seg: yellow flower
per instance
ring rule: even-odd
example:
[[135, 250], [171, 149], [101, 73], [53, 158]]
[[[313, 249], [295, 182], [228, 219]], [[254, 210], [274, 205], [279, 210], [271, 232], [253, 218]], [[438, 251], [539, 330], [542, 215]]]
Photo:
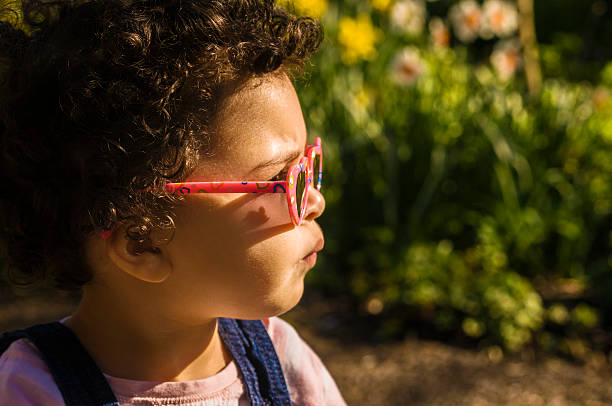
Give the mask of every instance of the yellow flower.
[[376, 45], [382, 38], [382, 31], [373, 25], [368, 14], [361, 14], [355, 19], [348, 17], [342, 17], [339, 22], [338, 35], [338, 40], [342, 48], [342, 59], [345, 64], [349, 65], [354, 64], [361, 60], [366, 60], [371, 61], [377, 56]]
[[377, 10], [383, 12], [387, 11], [390, 7], [391, 3], [391, 0], [370, 0], [371, 6], [372, 8]]
[[372, 99], [370, 92], [363, 88], [361, 88], [355, 95], [355, 100], [358, 105], [362, 108], [365, 109], [369, 107], [371, 103]]
[[306, 16], [310, 17], [319, 18], [325, 13], [328, 7], [328, 0], [278, 0], [277, 4], [281, 7], [290, 9], [290, 5], [294, 7], [297, 14]]

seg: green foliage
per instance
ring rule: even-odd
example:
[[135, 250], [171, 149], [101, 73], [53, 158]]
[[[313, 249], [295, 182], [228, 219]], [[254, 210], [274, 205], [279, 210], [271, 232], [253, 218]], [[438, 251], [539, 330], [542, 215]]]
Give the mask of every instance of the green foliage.
[[[343, 65], [341, 45], [336, 42], [339, 15], [356, 15], [367, 9], [365, 2], [354, 2], [347, 6], [331, 5], [323, 19], [327, 39], [309, 75], [297, 88], [311, 136], [322, 136], [326, 155], [324, 185], [327, 209], [321, 221], [328, 240], [324, 266], [312, 275], [312, 284], [348, 295], [378, 317], [388, 318], [389, 334], [399, 333], [401, 318], [413, 309], [434, 309], [427, 321], [443, 331], [460, 331], [467, 336], [517, 351], [531, 341], [544, 343], [543, 332], [551, 323], [581, 334], [599, 325], [600, 313], [612, 309], [609, 294], [612, 284], [612, 158], [612, 104], [608, 67], [601, 74], [601, 86], [548, 78], [538, 99], [528, 101], [523, 79], [505, 80], [486, 61], [474, 62], [465, 47], [434, 47], [426, 36], [408, 36], [391, 30], [384, 14], [372, 10], [372, 20], [385, 32], [374, 60]], [[558, 301], [546, 306], [542, 298], [541, 284], [566, 279], [583, 287], [576, 297], [580, 303], [569, 310]], [[420, 69], [411, 82], [397, 83], [392, 73], [394, 58], [407, 44]], [[581, 293], [589, 291], [594, 307], [580, 302]]]

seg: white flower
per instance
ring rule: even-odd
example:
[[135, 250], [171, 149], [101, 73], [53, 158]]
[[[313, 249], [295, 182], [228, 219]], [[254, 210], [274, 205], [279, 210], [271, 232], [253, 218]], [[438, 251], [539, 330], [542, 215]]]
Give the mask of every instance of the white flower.
[[496, 35], [500, 37], [506, 37], [515, 33], [518, 27], [518, 12], [516, 6], [508, 1], [496, 0], [487, 0], [484, 4], [482, 9], [483, 19], [481, 29], [481, 37], [485, 39], [489, 39]]
[[482, 12], [479, 5], [473, 0], [464, 0], [452, 7], [449, 12], [449, 16], [453, 25], [454, 31], [457, 37], [463, 42], [471, 42], [476, 39], [479, 33], [482, 21]]
[[406, 86], [414, 84], [417, 79], [424, 73], [424, 67], [417, 47], [409, 46], [400, 50], [396, 55], [391, 66], [391, 74], [394, 81], [399, 84]]
[[449, 46], [450, 40], [450, 33], [448, 28], [444, 22], [439, 17], [435, 17], [431, 19], [429, 24], [429, 28], [431, 35], [432, 40], [435, 46], [439, 48], [444, 48]]
[[394, 4], [390, 14], [390, 18], [392, 27], [399, 31], [414, 35], [418, 35], [422, 33], [425, 25], [426, 12], [425, 3], [421, 0], [400, 0]]
[[521, 54], [520, 45], [516, 39], [507, 40], [499, 41], [494, 48], [490, 58], [491, 63], [502, 80], [506, 81], [512, 78], [521, 64]]

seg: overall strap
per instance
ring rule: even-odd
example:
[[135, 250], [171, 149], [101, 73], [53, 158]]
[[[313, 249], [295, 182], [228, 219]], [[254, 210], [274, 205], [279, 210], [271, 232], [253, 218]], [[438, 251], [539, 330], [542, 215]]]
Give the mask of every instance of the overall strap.
[[0, 355], [4, 352], [13, 341], [24, 338], [29, 339], [38, 349], [63, 397], [66, 406], [120, 406], [104, 376], [91, 357], [71, 330], [59, 322], [54, 322], [33, 326], [23, 330], [8, 332], [0, 335]]
[[228, 348], [237, 364], [245, 380], [248, 395], [252, 406], [291, 406], [289, 394], [281, 366], [272, 342], [269, 336], [265, 326], [261, 320], [239, 320], [223, 318], [218, 318], [218, 324], [219, 332], [225, 344]]

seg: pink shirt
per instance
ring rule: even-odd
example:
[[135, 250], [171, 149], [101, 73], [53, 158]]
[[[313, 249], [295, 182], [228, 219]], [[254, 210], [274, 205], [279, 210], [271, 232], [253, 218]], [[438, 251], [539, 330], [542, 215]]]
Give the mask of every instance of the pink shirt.
[[[152, 382], [128, 380], [105, 375], [112, 389], [121, 405], [169, 405], [214, 406], [228, 405], [243, 406], [250, 404], [237, 365], [232, 360], [219, 374], [200, 380], [181, 382]], [[332, 406], [346, 405], [333, 379], [319, 358], [299, 336], [293, 327], [279, 318], [271, 318], [267, 327], [283, 369], [293, 405]], [[27, 340], [14, 341], [0, 358], [0, 406], [57, 406], [64, 405], [62, 397], [36, 347]]]

